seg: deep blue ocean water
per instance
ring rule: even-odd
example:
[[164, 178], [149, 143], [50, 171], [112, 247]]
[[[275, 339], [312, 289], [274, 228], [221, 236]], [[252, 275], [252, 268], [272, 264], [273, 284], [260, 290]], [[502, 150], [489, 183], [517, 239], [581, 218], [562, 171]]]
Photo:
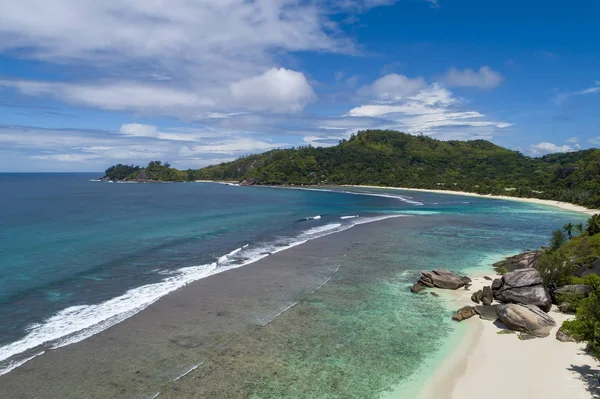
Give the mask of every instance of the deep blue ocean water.
[[459, 216], [454, 223], [443, 223], [409, 240], [413, 261], [420, 252], [429, 262], [458, 240], [462, 243], [456, 255], [508, 254], [545, 244], [552, 230], [568, 222], [585, 221], [584, 216], [538, 205], [478, 198], [392, 190], [335, 188], [328, 191], [235, 186], [209, 183], [124, 184], [90, 181], [100, 174], [0, 174], [0, 358], [0, 373], [16, 365], [19, 359], [31, 356], [41, 344], [54, 347], [77, 341], [128, 317], [169, 292], [191, 281], [234, 267], [239, 267], [292, 245], [385, 217], [403, 215], [434, 218], [443, 215]]

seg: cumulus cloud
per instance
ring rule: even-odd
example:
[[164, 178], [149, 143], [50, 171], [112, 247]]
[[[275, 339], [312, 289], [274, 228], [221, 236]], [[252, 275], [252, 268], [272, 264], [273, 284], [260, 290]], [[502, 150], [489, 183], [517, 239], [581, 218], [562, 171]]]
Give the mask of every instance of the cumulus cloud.
[[116, 82], [105, 84], [88, 84], [15, 80], [0, 80], [0, 86], [13, 88], [25, 95], [32, 96], [47, 95], [70, 104], [91, 107], [111, 111], [140, 111], [148, 113], [159, 113], [164, 114], [175, 113], [179, 110], [194, 110], [216, 106], [214, 100], [207, 98], [202, 98], [192, 92], [151, 84], [142, 84], [130, 81]]
[[416, 94], [421, 90], [427, 86], [424, 78], [420, 77], [412, 79], [404, 75], [392, 73], [384, 76], [378, 79], [371, 85], [363, 87], [359, 90], [359, 94], [365, 96], [374, 97], [384, 101], [397, 101]]
[[488, 66], [483, 66], [477, 71], [468, 68], [462, 71], [453, 67], [444, 75], [443, 82], [449, 87], [472, 87], [486, 89], [496, 88], [501, 84], [503, 77], [497, 72]]
[[12, 87], [28, 96], [49, 96], [71, 104], [108, 110], [175, 116], [193, 120], [211, 112], [223, 114], [248, 110], [266, 112], [298, 111], [311, 100], [314, 94], [302, 73], [279, 67], [282, 56], [289, 52], [308, 51], [352, 54], [357, 52], [353, 41], [343, 34], [332, 17], [332, 12], [362, 12], [372, 7], [391, 4], [394, 0], [346, 0], [342, 2], [299, 2], [295, 0], [175, 0], [171, 1], [119, 0], [56, 0], [50, 5], [46, 0], [29, 0], [7, 4], [0, 14], [0, 52], [12, 50], [15, 55], [52, 64], [67, 64], [77, 69], [77, 75], [86, 79], [72, 82], [3, 81], [3, 85]]
[[[506, 122], [490, 120], [482, 113], [464, 108], [463, 101], [437, 82], [429, 85], [415, 85], [411, 87], [410, 93], [403, 96], [387, 96], [388, 91], [383, 87], [373, 85], [369, 87], [378, 87], [377, 91], [371, 91], [374, 97], [371, 103], [355, 107], [348, 112], [347, 116], [363, 119], [367, 118], [372, 127], [397, 129], [410, 133], [423, 133], [447, 139], [458, 139], [491, 138], [494, 130], [509, 128], [512, 124]], [[379, 93], [386, 93], [386, 98], [394, 98], [394, 101], [379, 101], [382, 97]], [[394, 83], [395, 79], [388, 79], [381, 78], [376, 83], [388, 81]]]
[[314, 92], [303, 73], [283, 68], [273, 68], [260, 75], [248, 78], [231, 84], [229, 88], [231, 92], [232, 98], [238, 105], [251, 110], [263, 111], [267, 110], [277, 112], [285, 111], [295, 112], [301, 110], [311, 101], [316, 97]]
[[559, 145], [549, 142], [541, 142], [536, 144], [531, 145], [529, 148], [532, 154], [538, 156], [553, 153], [573, 152], [576, 149], [569, 145]]

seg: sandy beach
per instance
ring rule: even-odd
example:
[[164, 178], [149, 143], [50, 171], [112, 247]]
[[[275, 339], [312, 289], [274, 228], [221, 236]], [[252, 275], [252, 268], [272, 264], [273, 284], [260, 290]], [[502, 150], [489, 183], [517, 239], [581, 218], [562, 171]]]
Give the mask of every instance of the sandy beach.
[[582, 206], [560, 201], [546, 200], [534, 198], [527, 198], [506, 196], [488, 195], [466, 192], [446, 190], [424, 189], [407, 188], [397, 187], [386, 187], [362, 185], [349, 186], [349, 187], [372, 188], [411, 191], [426, 192], [433, 193], [465, 196], [487, 198], [531, 203], [535, 204], [551, 206], [559, 208], [563, 210], [582, 213], [592, 215], [600, 213], [600, 210], [586, 208]]
[[[503, 328], [502, 324], [480, 319], [476, 316], [462, 322], [470, 325], [470, 330], [454, 353], [438, 370], [427, 385], [422, 395], [422, 399], [440, 399], [444, 398], [463, 399], [479, 398], [483, 396], [492, 399], [500, 398], [523, 399], [539, 398], [550, 399], [589, 399], [600, 395], [597, 379], [600, 374], [600, 363], [584, 352], [584, 344], [557, 341], [555, 337], [556, 330], [569, 316], [559, 313], [554, 306], [549, 314], [555, 319], [557, 325], [548, 337], [525, 340], [520, 340], [516, 334], [497, 334]], [[469, 295], [485, 286], [491, 282], [479, 276], [474, 278], [469, 290], [459, 290], [446, 297], [458, 307], [473, 305]], [[493, 272], [487, 276], [496, 278]]]

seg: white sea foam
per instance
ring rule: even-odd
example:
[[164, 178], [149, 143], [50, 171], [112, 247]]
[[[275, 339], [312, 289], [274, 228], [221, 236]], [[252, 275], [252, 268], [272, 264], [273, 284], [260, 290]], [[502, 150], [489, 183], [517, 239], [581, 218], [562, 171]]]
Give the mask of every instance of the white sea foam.
[[352, 222], [353, 225], [359, 225], [374, 222], [380, 221], [392, 218], [407, 217], [410, 215], [399, 214], [395, 214], [393, 215], [386, 215], [370, 217], [361, 218], [357, 220]]
[[332, 223], [312, 228], [302, 233], [302, 236], [307, 237], [321, 233], [331, 230], [340, 228], [343, 225], [340, 223]]
[[231, 257], [232, 257], [237, 254], [241, 251], [248, 246], [248, 244], [243, 247], [238, 248], [234, 250], [229, 253], [218, 258], [217, 264], [221, 265], [221, 264], [225, 263], [231, 259]]
[[339, 218], [343, 220], [347, 219], [350, 219], [359, 217], [358, 215], [355, 215], [351, 216], [342, 216]]
[[45, 352], [46, 351], [42, 351], [28, 358], [12, 362], [9, 362], [8, 365], [1, 369], [0, 370], [0, 375], [6, 374], [7, 373], [18, 367], [35, 358], [44, 354]]
[[201, 362], [195, 365], [191, 368], [179, 376], [174, 379], [173, 381], [177, 381], [182, 378], [184, 377], [196, 369], [204, 363], [205, 362]]
[[337, 193], [341, 193], [353, 195], [373, 196], [378, 197], [388, 198], [395, 199], [411, 204], [419, 206], [425, 205], [422, 202], [416, 201], [412, 199], [412, 197], [402, 195], [386, 194], [382, 194], [366, 192], [351, 191], [343, 190], [322, 189], [318, 188], [297, 188], [299, 187], [289, 188], [287, 187], [283, 189], [291, 189], [311, 191], [319, 191]]
[[367, 218], [357, 218], [350, 223], [332, 223], [309, 229], [292, 238], [287, 238], [262, 245], [244, 245], [219, 258], [217, 262], [183, 268], [165, 273], [165, 280], [131, 289], [122, 295], [97, 304], [73, 306], [62, 310], [42, 322], [30, 325], [25, 336], [19, 340], [0, 347], [0, 375], [8, 372], [43, 353], [42, 351], [29, 359], [10, 361], [12, 357], [38, 347], [53, 349], [81, 341], [110, 327], [128, 318], [144, 309], [162, 297], [194, 281], [219, 273], [253, 263], [268, 256], [302, 244], [310, 240], [349, 229], [355, 225], [373, 222], [393, 217], [399, 217], [404, 215], [387, 215]]

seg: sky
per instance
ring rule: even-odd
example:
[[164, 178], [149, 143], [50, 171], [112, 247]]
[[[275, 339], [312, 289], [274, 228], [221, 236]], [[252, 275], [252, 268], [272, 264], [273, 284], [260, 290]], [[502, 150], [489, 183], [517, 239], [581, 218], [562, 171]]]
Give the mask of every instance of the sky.
[[181, 169], [201, 167], [272, 149], [303, 145], [330, 146], [363, 129], [390, 129], [447, 140], [485, 139], [533, 157], [600, 146], [600, 32], [597, 26], [600, 2], [593, 0], [574, 1], [368, 0], [23, 0], [0, 0], [0, 172], [99, 172], [116, 163], [140, 164], [159, 159]]

